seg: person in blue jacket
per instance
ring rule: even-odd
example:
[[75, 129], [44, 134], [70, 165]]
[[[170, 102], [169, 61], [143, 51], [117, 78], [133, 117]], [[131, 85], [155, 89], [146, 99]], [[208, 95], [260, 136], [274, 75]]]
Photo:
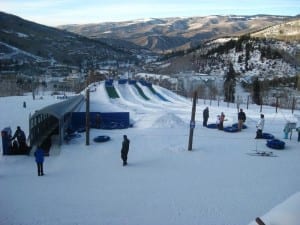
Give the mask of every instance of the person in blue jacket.
[[38, 176], [43, 176], [44, 174], [43, 170], [44, 154], [44, 150], [39, 146], [38, 146], [34, 154], [36, 163], [37, 165], [38, 172]]

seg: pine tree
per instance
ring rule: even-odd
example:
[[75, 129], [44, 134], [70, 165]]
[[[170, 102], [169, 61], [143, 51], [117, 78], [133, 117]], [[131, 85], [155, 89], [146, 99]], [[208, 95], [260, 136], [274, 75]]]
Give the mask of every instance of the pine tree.
[[253, 97], [252, 95], [253, 102], [257, 104], [258, 105], [262, 104], [261, 103], [260, 92], [260, 83], [257, 77], [253, 82]]
[[236, 84], [235, 83], [235, 79], [236, 73], [233, 67], [233, 65], [231, 62], [229, 65], [229, 69], [225, 77], [224, 86], [224, 93], [225, 101], [228, 102], [234, 102], [235, 100], [235, 88]]

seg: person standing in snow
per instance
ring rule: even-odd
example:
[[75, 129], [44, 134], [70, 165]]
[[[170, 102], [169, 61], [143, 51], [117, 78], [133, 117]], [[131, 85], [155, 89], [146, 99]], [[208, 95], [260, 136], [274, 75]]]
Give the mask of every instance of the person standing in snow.
[[238, 130], [241, 131], [243, 127], [243, 124], [246, 120], [246, 115], [243, 111], [243, 109], [240, 109], [240, 112], [238, 114]]
[[44, 150], [39, 146], [38, 146], [34, 154], [36, 163], [37, 164], [38, 176], [43, 176], [44, 174], [43, 170], [44, 154]]
[[297, 129], [296, 127], [296, 131], [298, 132], [298, 142], [300, 142], [300, 127], [299, 127]]
[[121, 157], [123, 161], [123, 166], [126, 166], [127, 164], [127, 158], [129, 150], [129, 147], [130, 141], [127, 137], [127, 135], [123, 135], [123, 139], [121, 153]]
[[258, 139], [263, 137], [262, 133], [264, 128], [264, 122], [265, 122], [264, 118], [264, 114], [261, 114], [260, 116], [260, 120], [258, 122], [256, 126], [257, 129], [256, 136], [255, 138]]
[[293, 131], [291, 130], [293, 129], [291, 129], [289, 124], [290, 124], [289, 120], [285, 125], [284, 130], [283, 128], [284, 135], [284, 139], [288, 139], [288, 134]]
[[209, 116], [209, 110], [207, 106], [203, 111], [203, 126], [207, 127], [207, 123]]
[[225, 114], [222, 112], [219, 118], [219, 128], [218, 126], [219, 130], [223, 130], [223, 125], [225, 118]]

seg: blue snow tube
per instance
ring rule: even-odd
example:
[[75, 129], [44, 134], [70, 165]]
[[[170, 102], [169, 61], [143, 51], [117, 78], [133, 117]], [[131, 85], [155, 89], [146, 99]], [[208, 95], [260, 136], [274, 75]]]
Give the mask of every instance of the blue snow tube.
[[212, 124], [208, 124], [207, 127], [208, 128], [217, 129], [217, 125], [213, 123]]
[[[232, 127], [238, 128], [238, 123], [234, 123], [233, 125], [232, 123]], [[243, 123], [242, 129], [246, 129], [248, 127], [244, 124]]]
[[230, 133], [238, 132], [239, 131], [237, 127], [229, 126], [228, 127], [224, 127], [223, 130], [226, 132], [232, 132]]
[[277, 149], [281, 150], [279, 149], [284, 149], [285, 147], [285, 142], [282, 141], [277, 139], [269, 139], [266, 144], [267, 146], [273, 149]]
[[274, 139], [275, 138], [274, 135], [267, 133], [262, 133], [262, 138], [265, 139]]
[[110, 140], [110, 137], [108, 136], [102, 135], [104, 136], [98, 136], [93, 139], [95, 143], [96, 142], [98, 143], [101, 142], [106, 142]]

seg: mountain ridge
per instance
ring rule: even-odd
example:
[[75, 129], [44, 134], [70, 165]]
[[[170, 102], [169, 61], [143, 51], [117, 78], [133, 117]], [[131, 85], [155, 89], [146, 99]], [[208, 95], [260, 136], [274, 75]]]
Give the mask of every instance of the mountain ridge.
[[118, 39], [131, 42], [141, 47], [146, 48], [155, 52], [160, 53], [168, 52], [178, 50], [183, 50], [198, 45], [203, 41], [218, 37], [239, 35], [251, 32], [282, 23], [295, 17], [289, 16], [263, 15], [243, 16], [227, 15], [229, 16], [211, 15], [212, 16], [194, 17], [189, 17], [183, 18], [179, 17], [161, 18], [153, 18], [146, 20], [133, 20], [118, 22], [108, 22], [92, 24], [74, 25], [64, 25], [57, 27], [64, 30], [65, 30], [91, 38], [104, 40], [105, 38], [110, 39]]

